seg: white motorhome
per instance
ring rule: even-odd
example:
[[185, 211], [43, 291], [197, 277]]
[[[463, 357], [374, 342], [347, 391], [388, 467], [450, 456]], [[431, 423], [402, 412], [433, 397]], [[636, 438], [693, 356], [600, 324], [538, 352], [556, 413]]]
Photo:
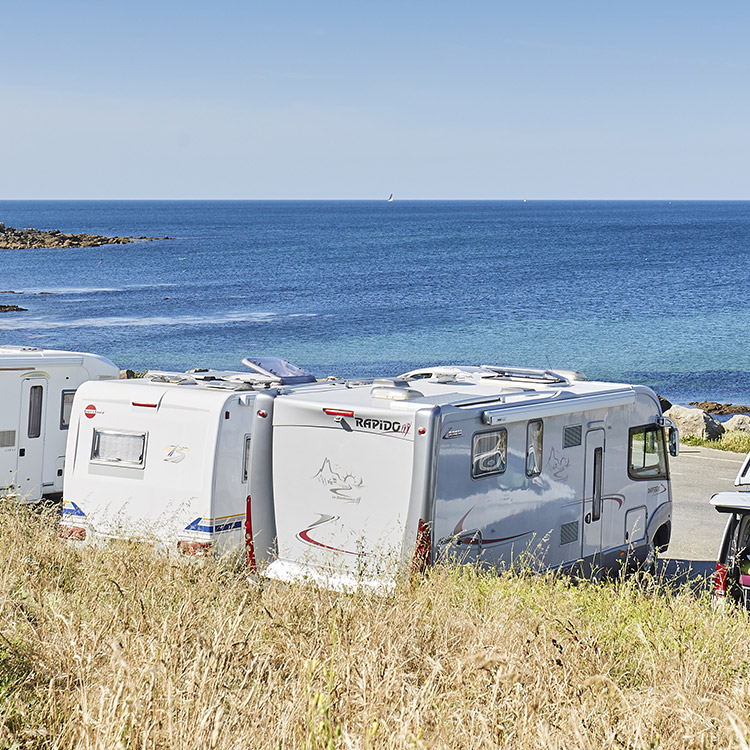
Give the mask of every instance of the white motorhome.
[[[288, 394], [259, 393], [255, 401], [247, 526], [248, 559], [270, 577], [286, 580], [306, 579], [334, 588], [385, 587], [411, 568], [452, 560], [501, 568], [520, 559], [539, 568], [594, 565], [609, 568], [645, 560], [657, 548], [666, 549], [670, 539], [672, 510], [665, 424], [657, 396], [647, 387], [588, 381], [577, 373], [485, 366], [477, 367], [435, 367], [409, 372], [394, 380], [339, 384]], [[671, 426], [668, 451], [675, 455], [678, 447], [676, 429]]]
[[119, 378], [119, 370], [110, 360], [94, 354], [44, 349], [27, 346], [0, 346], [0, 496], [23, 502], [35, 502], [44, 497], [54, 498], [62, 492], [65, 449], [73, 395], [81, 384], [90, 380], [107, 380]]
[[[243, 548], [245, 511], [248, 494], [248, 459], [256, 394], [262, 389], [316, 385], [314, 377], [282, 360], [242, 360], [253, 372], [208, 371], [192, 373], [149, 372], [145, 378], [107, 383], [87, 383], [78, 390], [73, 405], [66, 463], [61, 535], [70, 539], [89, 542], [116, 537], [149, 541], [169, 550], [190, 554], [216, 553]], [[273, 525], [260, 517], [269, 528]]]

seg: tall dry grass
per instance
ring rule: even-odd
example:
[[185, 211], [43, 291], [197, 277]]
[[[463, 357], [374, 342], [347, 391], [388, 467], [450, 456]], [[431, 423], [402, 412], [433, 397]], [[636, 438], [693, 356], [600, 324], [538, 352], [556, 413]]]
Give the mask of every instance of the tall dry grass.
[[57, 538], [54, 515], [5, 504], [0, 561], [0, 746], [7, 748], [476, 748], [480, 747], [639, 748], [746, 747], [750, 721], [750, 625], [745, 614], [732, 608], [715, 617], [706, 601], [685, 588], [671, 593], [652, 583], [631, 580], [599, 584], [577, 583], [561, 576], [485, 575], [472, 570], [436, 570], [418, 586], [407, 583], [386, 597], [339, 594], [307, 587], [276, 584], [249, 585], [243, 570], [226, 561], [195, 562], [156, 557], [141, 546], [125, 544], [102, 548], [77, 548]]

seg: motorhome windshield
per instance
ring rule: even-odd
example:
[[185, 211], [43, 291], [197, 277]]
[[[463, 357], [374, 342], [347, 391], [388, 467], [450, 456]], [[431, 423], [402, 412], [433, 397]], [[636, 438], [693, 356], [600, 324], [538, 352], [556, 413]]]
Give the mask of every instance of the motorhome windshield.
[[667, 479], [667, 463], [663, 428], [656, 425], [648, 425], [630, 429], [628, 474], [631, 478], [636, 480]]

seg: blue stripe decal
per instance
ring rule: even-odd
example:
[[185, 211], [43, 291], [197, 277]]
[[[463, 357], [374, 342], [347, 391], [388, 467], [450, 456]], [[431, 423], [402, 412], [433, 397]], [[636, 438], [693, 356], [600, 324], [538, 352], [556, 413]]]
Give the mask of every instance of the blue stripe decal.
[[[217, 533], [242, 528], [242, 520], [228, 521], [222, 521], [215, 524], [211, 523], [212, 519], [202, 518], [198, 517], [187, 526], [186, 525], [185, 530], [192, 531], [196, 531], [208, 533]], [[207, 524], [202, 522], [208, 522]]]
[[74, 503], [72, 501], [66, 500], [64, 503], [63, 512], [62, 510], [63, 515], [82, 517], [85, 517], [85, 513]]
[[200, 522], [203, 520], [200, 516], [190, 523], [186, 528], [186, 530], [193, 530], [210, 531], [210, 528], [200, 527]]

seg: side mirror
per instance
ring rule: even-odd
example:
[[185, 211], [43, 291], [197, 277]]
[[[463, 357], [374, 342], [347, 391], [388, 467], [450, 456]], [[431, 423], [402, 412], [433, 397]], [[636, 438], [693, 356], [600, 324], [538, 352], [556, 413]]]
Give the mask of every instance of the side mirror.
[[670, 455], [674, 457], [678, 456], [679, 452], [679, 433], [676, 427], [670, 427], [668, 433], [668, 439], [669, 451]]

